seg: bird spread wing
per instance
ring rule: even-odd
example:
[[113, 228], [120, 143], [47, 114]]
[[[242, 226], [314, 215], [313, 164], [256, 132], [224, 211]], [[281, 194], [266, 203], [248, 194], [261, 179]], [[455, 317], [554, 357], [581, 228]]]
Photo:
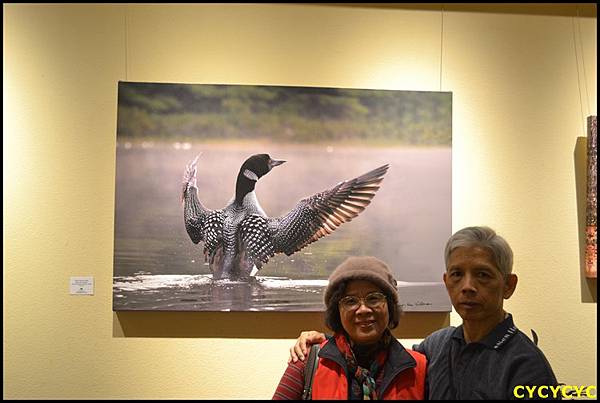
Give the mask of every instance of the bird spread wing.
[[197, 243], [204, 240], [205, 246], [205, 252], [210, 254], [216, 250], [222, 238], [223, 218], [222, 210], [212, 210], [205, 208], [199, 200], [196, 182], [196, 178], [198, 155], [194, 160], [187, 165], [184, 173], [182, 185], [182, 201], [184, 204], [184, 221], [186, 230], [192, 242]]
[[343, 223], [350, 221], [363, 211], [370, 203], [378, 189], [390, 165], [386, 164], [359, 177], [342, 182], [331, 188], [302, 200], [286, 215], [276, 218], [267, 218], [256, 215], [247, 216], [241, 226], [244, 230], [242, 234], [242, 241], [247, 247], [248, 252], [253, 259], [266, 263], [270, 257], [277, 253], [284, 253], [289, 256], [322, 237], [330, 234]]

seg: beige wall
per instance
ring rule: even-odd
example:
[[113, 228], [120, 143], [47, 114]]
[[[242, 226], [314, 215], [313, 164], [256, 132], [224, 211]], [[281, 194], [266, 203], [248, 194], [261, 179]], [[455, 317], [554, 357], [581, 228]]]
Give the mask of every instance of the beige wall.
[[[515, 272], [521, 277], [516, 294], [506, 305], [524, 332], [533, 327], [560, 381], [570, 384], [597, 384], [595, 282], [581, 280], [581, 233], [585, 167], [584, 116], [596, 113], [596, 18], [445, 12], [441, 47], [441, 12], [288, 5], [4, 5], [4, 124], [3, 129], [4, 247], [3, 296], [4, 398], [270, 398], [285, 367], [290, 339], [213, 337], [124, 337], [123, 320], [111, 311], [117, 80], [139, 81], [320, 86], [440, 91], [440, 57], [442, 53], [442, 91], [453, 91], [453, 229], [487, 223], [505, 236], [515, 249]], [[70, 276], [95, 276], [96, 294], [90, 297], [69, 296]], [[202, 326], [213, 326], [206, 316], [196, 315]], [[172, 321], [155, 322], [155, 326], [169, 325]], [[452, 313], [451, 324], [460, 322]]]

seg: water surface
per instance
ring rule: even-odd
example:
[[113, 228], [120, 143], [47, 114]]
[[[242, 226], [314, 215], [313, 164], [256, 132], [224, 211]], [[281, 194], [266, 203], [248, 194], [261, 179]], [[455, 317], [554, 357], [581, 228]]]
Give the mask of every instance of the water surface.
[[[380, 148], [340, 147], [336, 145], [306, 146], [279, 144], [241, 144], [127, 143], [120, 141], [117, 148], [113, 307], [117, 310], [292, 310], [322, 310], [322, 290], [331, 271], [349, 255], [374, 255], [389, 263], [398, 280], [403, 283], [401, 298], [407, 310], [449, 310], [449, 302], [441, 281], [443, 270], [443, 247], [451, 232], [451, 148]], [[291, 210], [300, 199], [329, 188], [341, 181], [355, 177], [386, 163], [391, 164], [380, 189], [367, 209], [351, 222], [342, 225], [332, 234], [319, 240], [291, 256], [277, 255], [270, 260], [252, 283], [238, 283], [225, 280], [213, 281], [203, 255], [203, 245], [194, 245], [185, 231], [181, 203], [181, 179], [185, 167], [199, 152], [198, 177], [199, 198], [206, 207], [212, 209], [222, 209], [234, 194], [235, 179], [242, 162], [253, 153], [268, 153], [274, 158], [289, 161], [274, 169], [259, 181], [256, 187], [257, 197], [268, 216], [279, 216]]]

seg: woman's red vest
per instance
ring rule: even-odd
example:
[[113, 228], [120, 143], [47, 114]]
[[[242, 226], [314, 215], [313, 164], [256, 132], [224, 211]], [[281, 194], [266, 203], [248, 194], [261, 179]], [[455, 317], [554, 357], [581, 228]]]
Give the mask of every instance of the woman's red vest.
[[[398, 373], [379, 399], [386, 400], [401, 400], [405, 399], [418, 400], [424, 399], [426, 367], [426, 357], [422, 354], [411, 350], [405, 349], [416, 361], [416, 366], [405, 369]], [[348, 381], [344, 372], [344, 368], [333, 360], [321, 357], [313, 381], [312, 397], [314, 400], [321, 399], [333, 399], [348, 400]]]

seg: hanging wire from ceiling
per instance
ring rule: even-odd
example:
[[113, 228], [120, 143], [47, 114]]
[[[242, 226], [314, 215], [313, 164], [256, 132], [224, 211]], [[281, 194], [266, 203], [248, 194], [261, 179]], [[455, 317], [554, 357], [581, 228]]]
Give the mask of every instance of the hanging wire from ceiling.
[[581, 25], [580, 23], [581, 19], [579, 13], [579, 4], [576, 8], [577, 12], [577, 21], [579, 37], [580, 48], [581, 50], [580, 55], [581, 53], [582, 66], [584, 82], [584, 86], [586, 95], [587, 111], [588, 116], [591, 114], [590, 101], [588, 90], [586, 70], [583, 42], [583, 37], [581, 33]]
[[444, 30], [444, 7], [442, 3], [441, 8], [441, 20], [440, 41], [440, 62], [439, 83], [439, 90], [441, 93], [442, 89], [442, 82], [443, 60], [443, 40], [444, 34], [443, 36]]
[[125, 81], [128, 81], [128, 52], [129, 50], [128, 45], [129, 47], [128, 40], [128, 8], [126, 4], [124, 7], [124, 31], [125, 53]]
[[577, 41], [576, 18], [578, 18], [578, 6], [576, 16], [572, 17], [573, 37], [573, 42], [574, 46], [576, 67], [577, 75], [577, 80], [578, 90], [580, 105], [582, 129], [582, 133], [585, 135], [586, 134], [585, 119], [585, 115], [583, 109], [583, 105], [582, 94], [580, 73], [579, 66], [578, 48]]

